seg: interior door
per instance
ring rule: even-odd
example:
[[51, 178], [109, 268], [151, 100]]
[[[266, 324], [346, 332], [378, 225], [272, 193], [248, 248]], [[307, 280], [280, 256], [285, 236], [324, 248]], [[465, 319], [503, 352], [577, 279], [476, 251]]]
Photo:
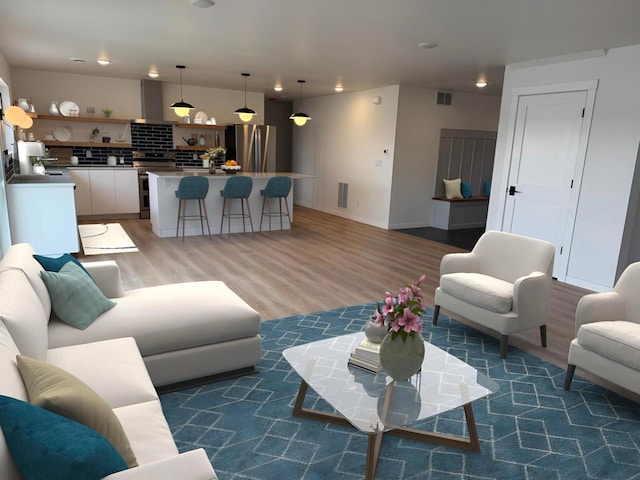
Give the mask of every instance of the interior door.
[[[504, 230], [548, 241], [556, 246], [554, 276], [564, 281], [567, 269], [571, 235], [575, 212], [570, 207], [577, 202], [578, 187], [575, 172], [581, 171], [584, 157], [580, 147], [582, 136], [589, 135], [584, 117], [588, 91], [567, 92], [519, 96], [514, 133], [508, 191], [505, 208]], [[572, 203], [572, 195], [576, 195], [576, 201]]]

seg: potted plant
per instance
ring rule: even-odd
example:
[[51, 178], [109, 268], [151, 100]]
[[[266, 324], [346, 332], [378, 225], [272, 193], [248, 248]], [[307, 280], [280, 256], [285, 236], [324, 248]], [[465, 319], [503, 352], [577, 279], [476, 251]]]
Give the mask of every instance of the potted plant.
[[110, 117], [113, 112], [113, 110], [109, 108], [105, 108], [101, 110], [104, 115], [106, 118], [110, 118]]
[[90, 142], [95, 142], [98, 137], [98, 136], [100, 133], [100, 131], [98, 127], [96, 126], [91, 132], [90, 138]]

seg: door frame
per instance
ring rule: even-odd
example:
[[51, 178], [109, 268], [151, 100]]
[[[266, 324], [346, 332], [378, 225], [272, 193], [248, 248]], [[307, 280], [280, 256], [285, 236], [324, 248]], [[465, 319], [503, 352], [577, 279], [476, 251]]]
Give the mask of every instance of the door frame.
[[[554, 276], [559, 280], [564, 282], [566, 280], [572, 244], [578, 204], [587, 150], [598, 83], [598, 79], [592, 80], [555, 84], [542, 85], [527, 87], [513, 88], [507, 130], [507, 151], [509, 155], [507, 174], [507, 183], [515, 166], [513, 165], [516, 125], [518, 108], [520, 103], [520, 97], [582, 91], [587, 91], [585, 102], [585, 113], [578, 146], [576, 162], [573, 178], [573, 185], [570, 196], [565, 230], [563, 235], [562, 256], [566, 255], [565, 260], [562, 264], [562, 271], [554, 272]], [[500, 223], [502, 231], [506, 231], [505, 227], [508, 196], [505, 194]], [[504, 190], [508, 189], [508, 184]]]

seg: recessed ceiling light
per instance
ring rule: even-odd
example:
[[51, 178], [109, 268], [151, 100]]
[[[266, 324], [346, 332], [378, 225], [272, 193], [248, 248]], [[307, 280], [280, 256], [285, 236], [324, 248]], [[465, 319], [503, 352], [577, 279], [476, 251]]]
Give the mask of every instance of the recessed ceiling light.
[[101, 58], [97, 60], [97, 63], [101, 65], [108, 65], [112, 62], [109, 59]]
[[78, 58], [70, 57], [69, 60], [76, 63], [86, 63], [86, 60]]
[[215, 5], [215, 2], [212, 0], [191, 0], [191, 5], [200, 8], [207, 8], [211, 7]]
[[283, 91], [283, 87], [280, 85], [278, 84], [274, 86], [274, 90], [277, 92], [279, 92]]
[[483, 88], [487, 86], [487, 82], [485, 81], [477, 81], [475, 85], [479, 88]]
[[148, 74], [149, 77], [153, 78], [157, 78], [159, 75], [160, 74], [156, 71], [149, 71]]
[[422, 42], [418, 44], [418, 47], [427, 49], [431, 49], [437, 47], [438, 45], [438, 43], [434, 42]]
[[343, 92], [344, 88], [344, 87], [340, 85], [336, 85], [334, 89], [337, 93]]

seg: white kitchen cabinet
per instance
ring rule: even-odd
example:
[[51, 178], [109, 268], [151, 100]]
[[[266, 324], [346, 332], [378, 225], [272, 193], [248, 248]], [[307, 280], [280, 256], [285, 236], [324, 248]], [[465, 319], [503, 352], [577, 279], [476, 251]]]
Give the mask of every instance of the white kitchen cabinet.
[[90, 173], [88, 169], [82, 170], [79, 169], [75, 170], [69, 170], [71, 178], [75, 185], [74, 193], [76, 214], [79, 215], [92, 215], [92, 210], [91, 190], [90, 181]]
[[76, 214], [74, 202], [73, 184], [69, 178], [68, 183], [35, 183], [7, 184], [7, 199], [12, 243], [31, 243], [38, 254], [55, 256], [65, 253], [72, 253], [79, 252], [79, 247]]
[[114, 174], [113, 170], [102, 169], [90, 170], [91, 197], [92, 209], [92, 215], [100, 215], [117, 213], [116, 202], [116, 194]]
[[138, 177], [137, 169], [129, 168], [79, 168], [70, 170], [72, 177], [77, 187], [75, 196], [77, 213], [84, 216], [99, 215], [137, 214], [140, 210], [139, 204]]
[[138, 174], [137, 169], [125, 170], [114, 170], [115, 190], [116, 213], [140, 213], [140, 206], [138, 180]]

